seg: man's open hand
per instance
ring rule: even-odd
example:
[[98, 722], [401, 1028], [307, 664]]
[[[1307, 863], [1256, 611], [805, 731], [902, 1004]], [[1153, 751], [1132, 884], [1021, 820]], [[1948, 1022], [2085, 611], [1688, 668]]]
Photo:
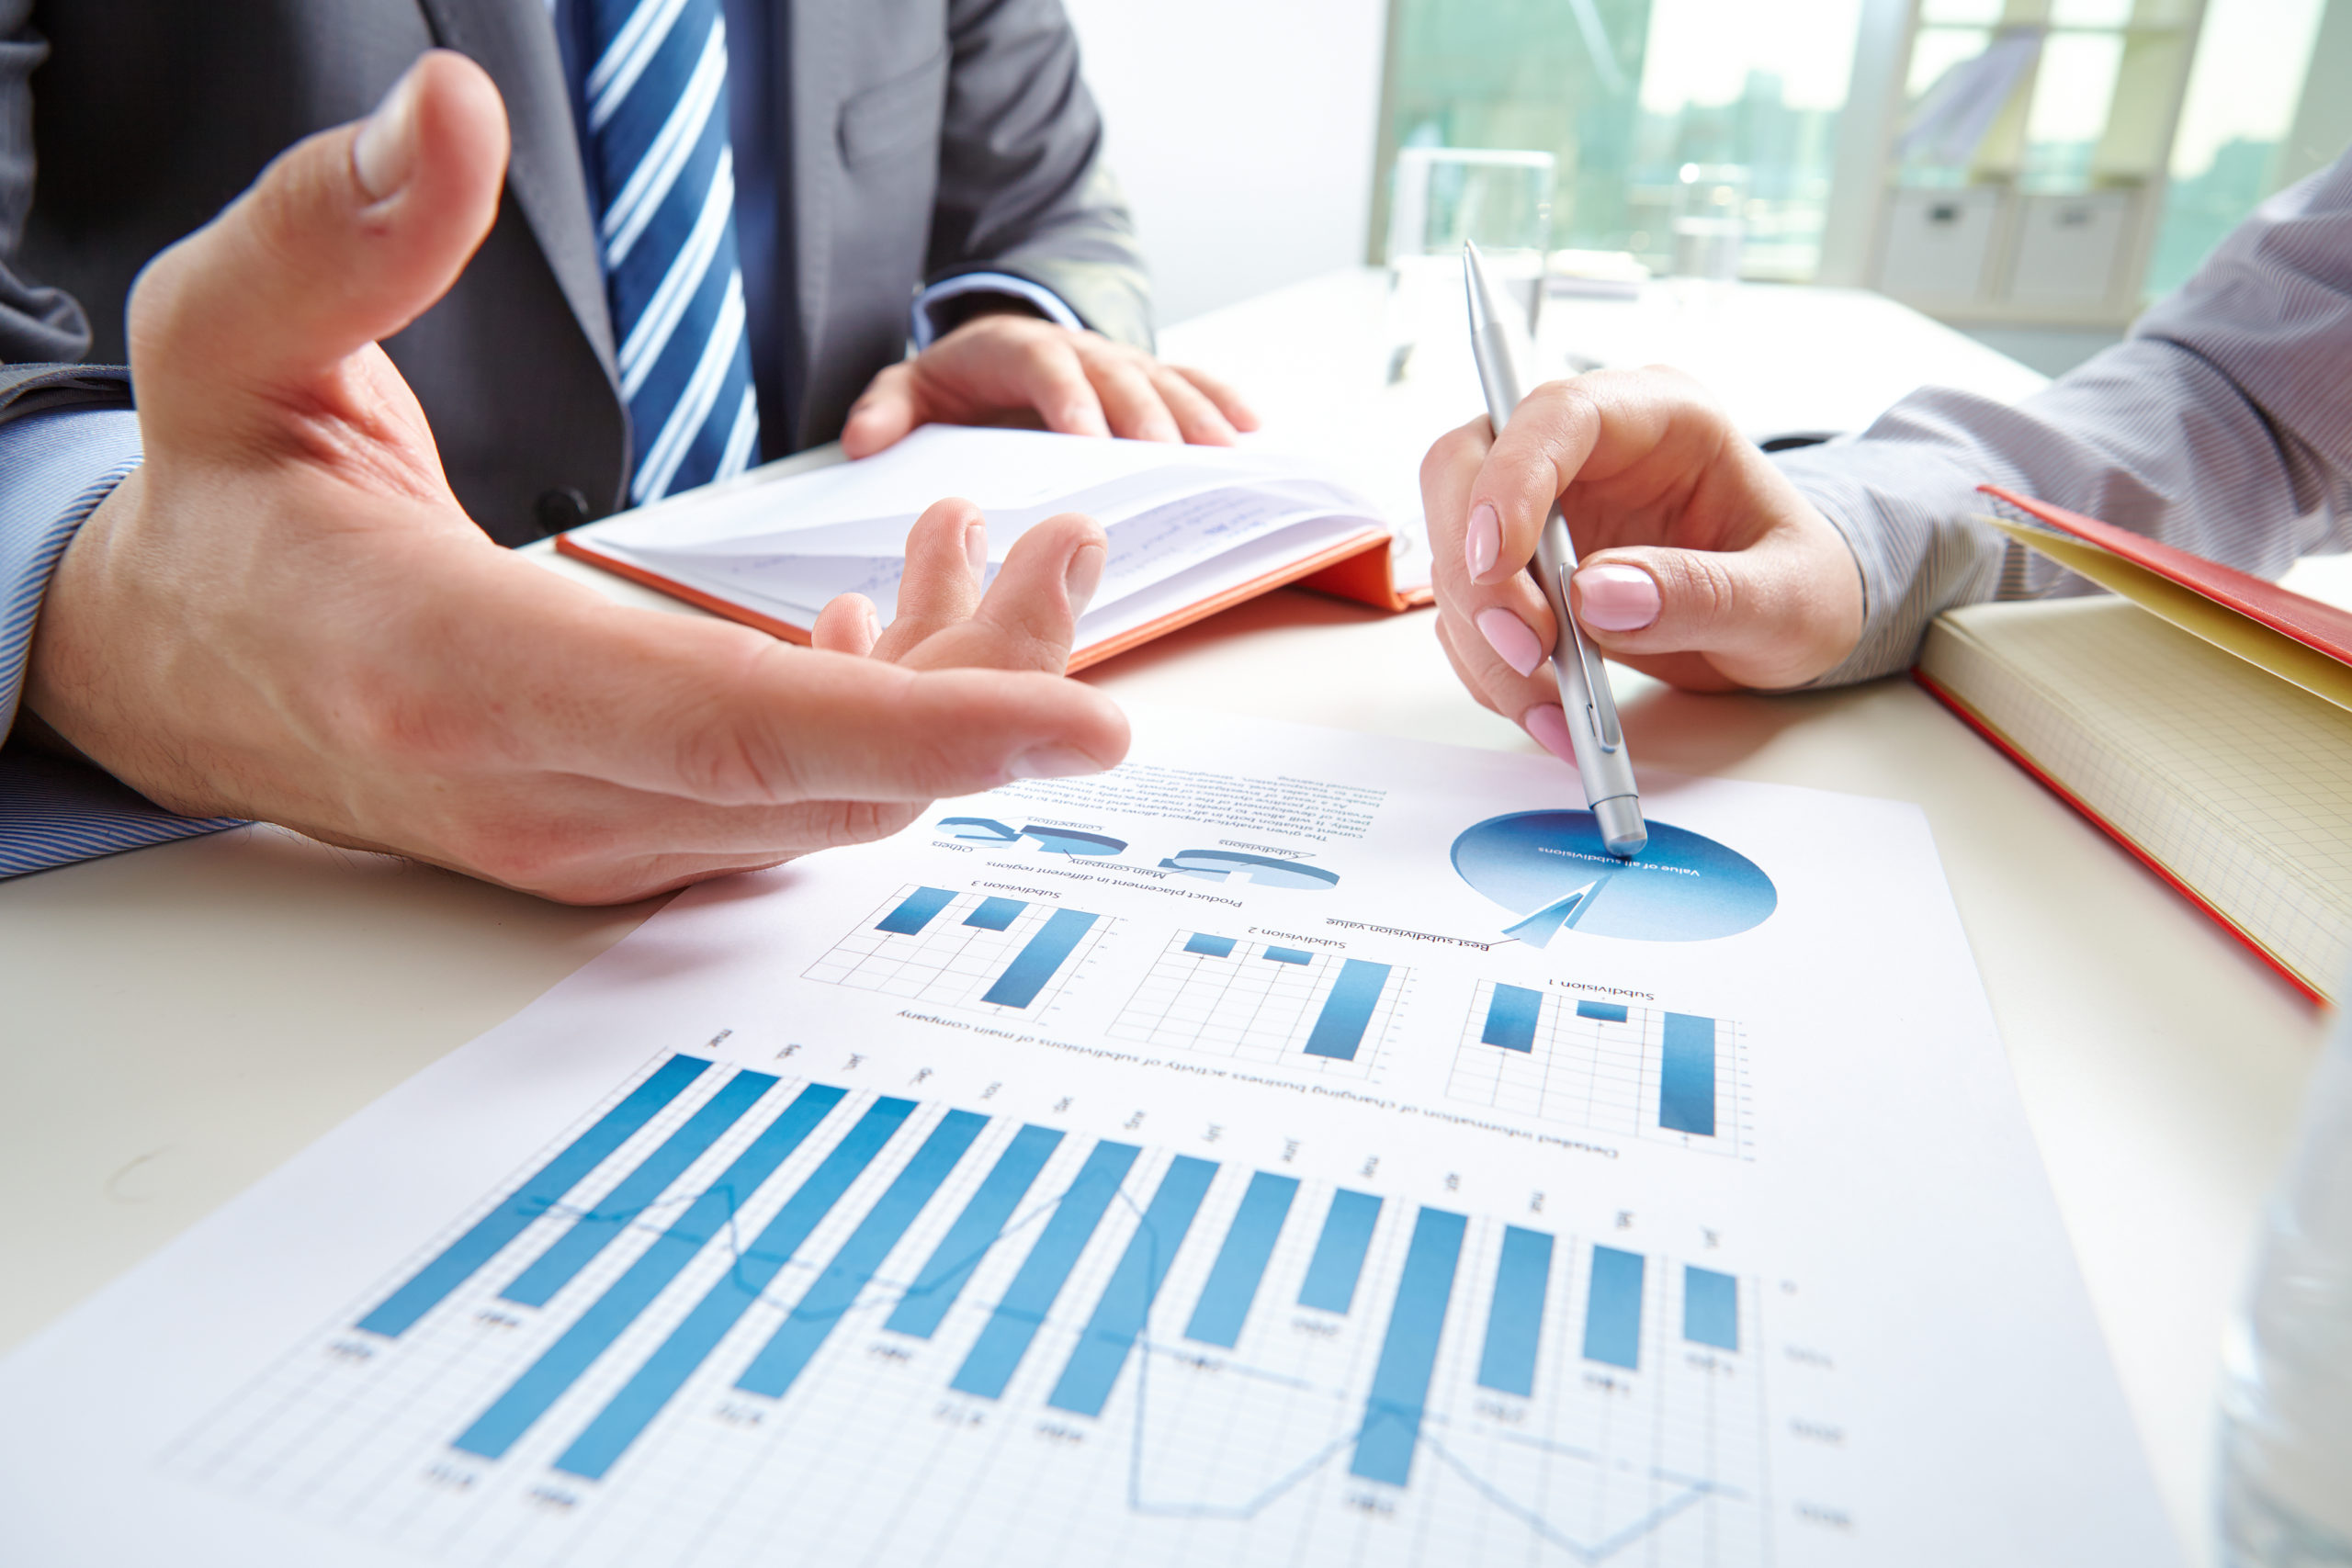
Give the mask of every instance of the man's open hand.
[[617, 606], [492, 545], [462, 513], [447, 485], [423, 411], [378, 344], [447, 290], [495, 217], [507, 141], [503, 108], [489, 78], [459, 55], [424, 56], [369, 120], [298, 143], [216, 221], [156, 259], [133, 292], [129, 328], [146, 462], [88, 521], [64, 556], [43, 604], [27, 682], [28, 706], [65, 739], [131, 786], [175, 811], [265, 818], [338, 843], [391, 851], [568, 901], [613, 902], [898, 829], [930, 800], [1027, 776], [1097, 771], [1125, 755], [1127, 727], [1110, 701], [1058, 674], [1105, 554], [1100, 529], [1064, 516], [1024, 536], [984, 597], [973, 567], [977, 513], [961, 502], [933, 507], [913, 533], [897, 622], [878, 645], [862, 601], [829, 607], [812, 652], [735, 626]]
[[1023, 315], [997, 313], [979, 316], [942, 337], [919, 355], [881, 371], [853, 407], [842, 435], [843, 448], [853, 458], [881, 451], [924, 423], [985, 424], [1030, 419], [1060, 433], [1209, 445], [1232, 445], [1237, 432], [1257, 429], [1256, 416], [1235, 390], [1203, 372], [1169, 365], [1144, 352], [1102, 336]]

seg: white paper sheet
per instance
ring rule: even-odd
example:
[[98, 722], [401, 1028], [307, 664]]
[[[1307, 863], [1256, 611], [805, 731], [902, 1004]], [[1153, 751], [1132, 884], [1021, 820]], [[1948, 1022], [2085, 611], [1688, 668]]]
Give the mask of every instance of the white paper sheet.
[[1106, 779], [1029, 783], [933, 808], [895, 840], [695, 890], [523, 1014], [416, 1077], [0, 1366], [0, 1561], [48, 1565], [1021, 1563], [2164, 1564], [2177, 1559], [2041, 1171], [1922, 818], [1909, 806], [1758, 784], [1646, 777], [1655, 850], [1632, 867], [1593, 853], [1570, 775], [1552, 761], [1161, 712], [1140, 716], [1135, 761]]

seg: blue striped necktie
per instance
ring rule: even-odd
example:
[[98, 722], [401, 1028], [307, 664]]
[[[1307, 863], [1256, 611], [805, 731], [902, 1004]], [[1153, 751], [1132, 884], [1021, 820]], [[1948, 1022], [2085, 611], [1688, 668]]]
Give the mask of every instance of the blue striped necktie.
[[728, 130], [726, 37], [721, 0], [580, 0], [587, 74], [583, 93], [588, 154], [601, 198], [600, 239], [616, 337], [622, 389], [630, 415], [633, 458], [630, 500], [640, 504], [742, 471], [757, 454], [759, 418], [745, 328], [745, 308], [733, 213], [733, 157]]

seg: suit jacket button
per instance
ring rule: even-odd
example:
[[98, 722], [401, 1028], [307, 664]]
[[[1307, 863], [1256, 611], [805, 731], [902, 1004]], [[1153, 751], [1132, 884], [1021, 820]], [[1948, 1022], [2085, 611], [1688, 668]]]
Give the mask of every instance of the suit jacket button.
[[588, 519], [588, 503], [584, 495], [575, 488], [557, 487], [543, 491], [534, 502], [534, 520], [542, 537], [548, 537], [578, 526]]

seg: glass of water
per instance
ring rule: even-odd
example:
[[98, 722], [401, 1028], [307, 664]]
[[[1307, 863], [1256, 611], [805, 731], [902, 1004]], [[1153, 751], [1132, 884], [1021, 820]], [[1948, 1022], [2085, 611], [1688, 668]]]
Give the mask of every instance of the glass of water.
[[1464, 241], [1478, 244], [1495, 288], [1521, 304], [1532, 337], [1541, 313], [1557, 162], [1550, 152], [1410, 147], [1399, 151], [1395, 171], [1387, 246], [1392, 294], [1399, 320], [1397, 365], [1415, 341], [1444, 332], [1461, 334], [1464, 319], [1462, 255]]
[[1673, 273], [1677, 276], [1725, 283], [1736, 281], [1740, 275], [1750, 171], [1744, 165], [1685, 164], [1679, 172], [1673, 223]]

